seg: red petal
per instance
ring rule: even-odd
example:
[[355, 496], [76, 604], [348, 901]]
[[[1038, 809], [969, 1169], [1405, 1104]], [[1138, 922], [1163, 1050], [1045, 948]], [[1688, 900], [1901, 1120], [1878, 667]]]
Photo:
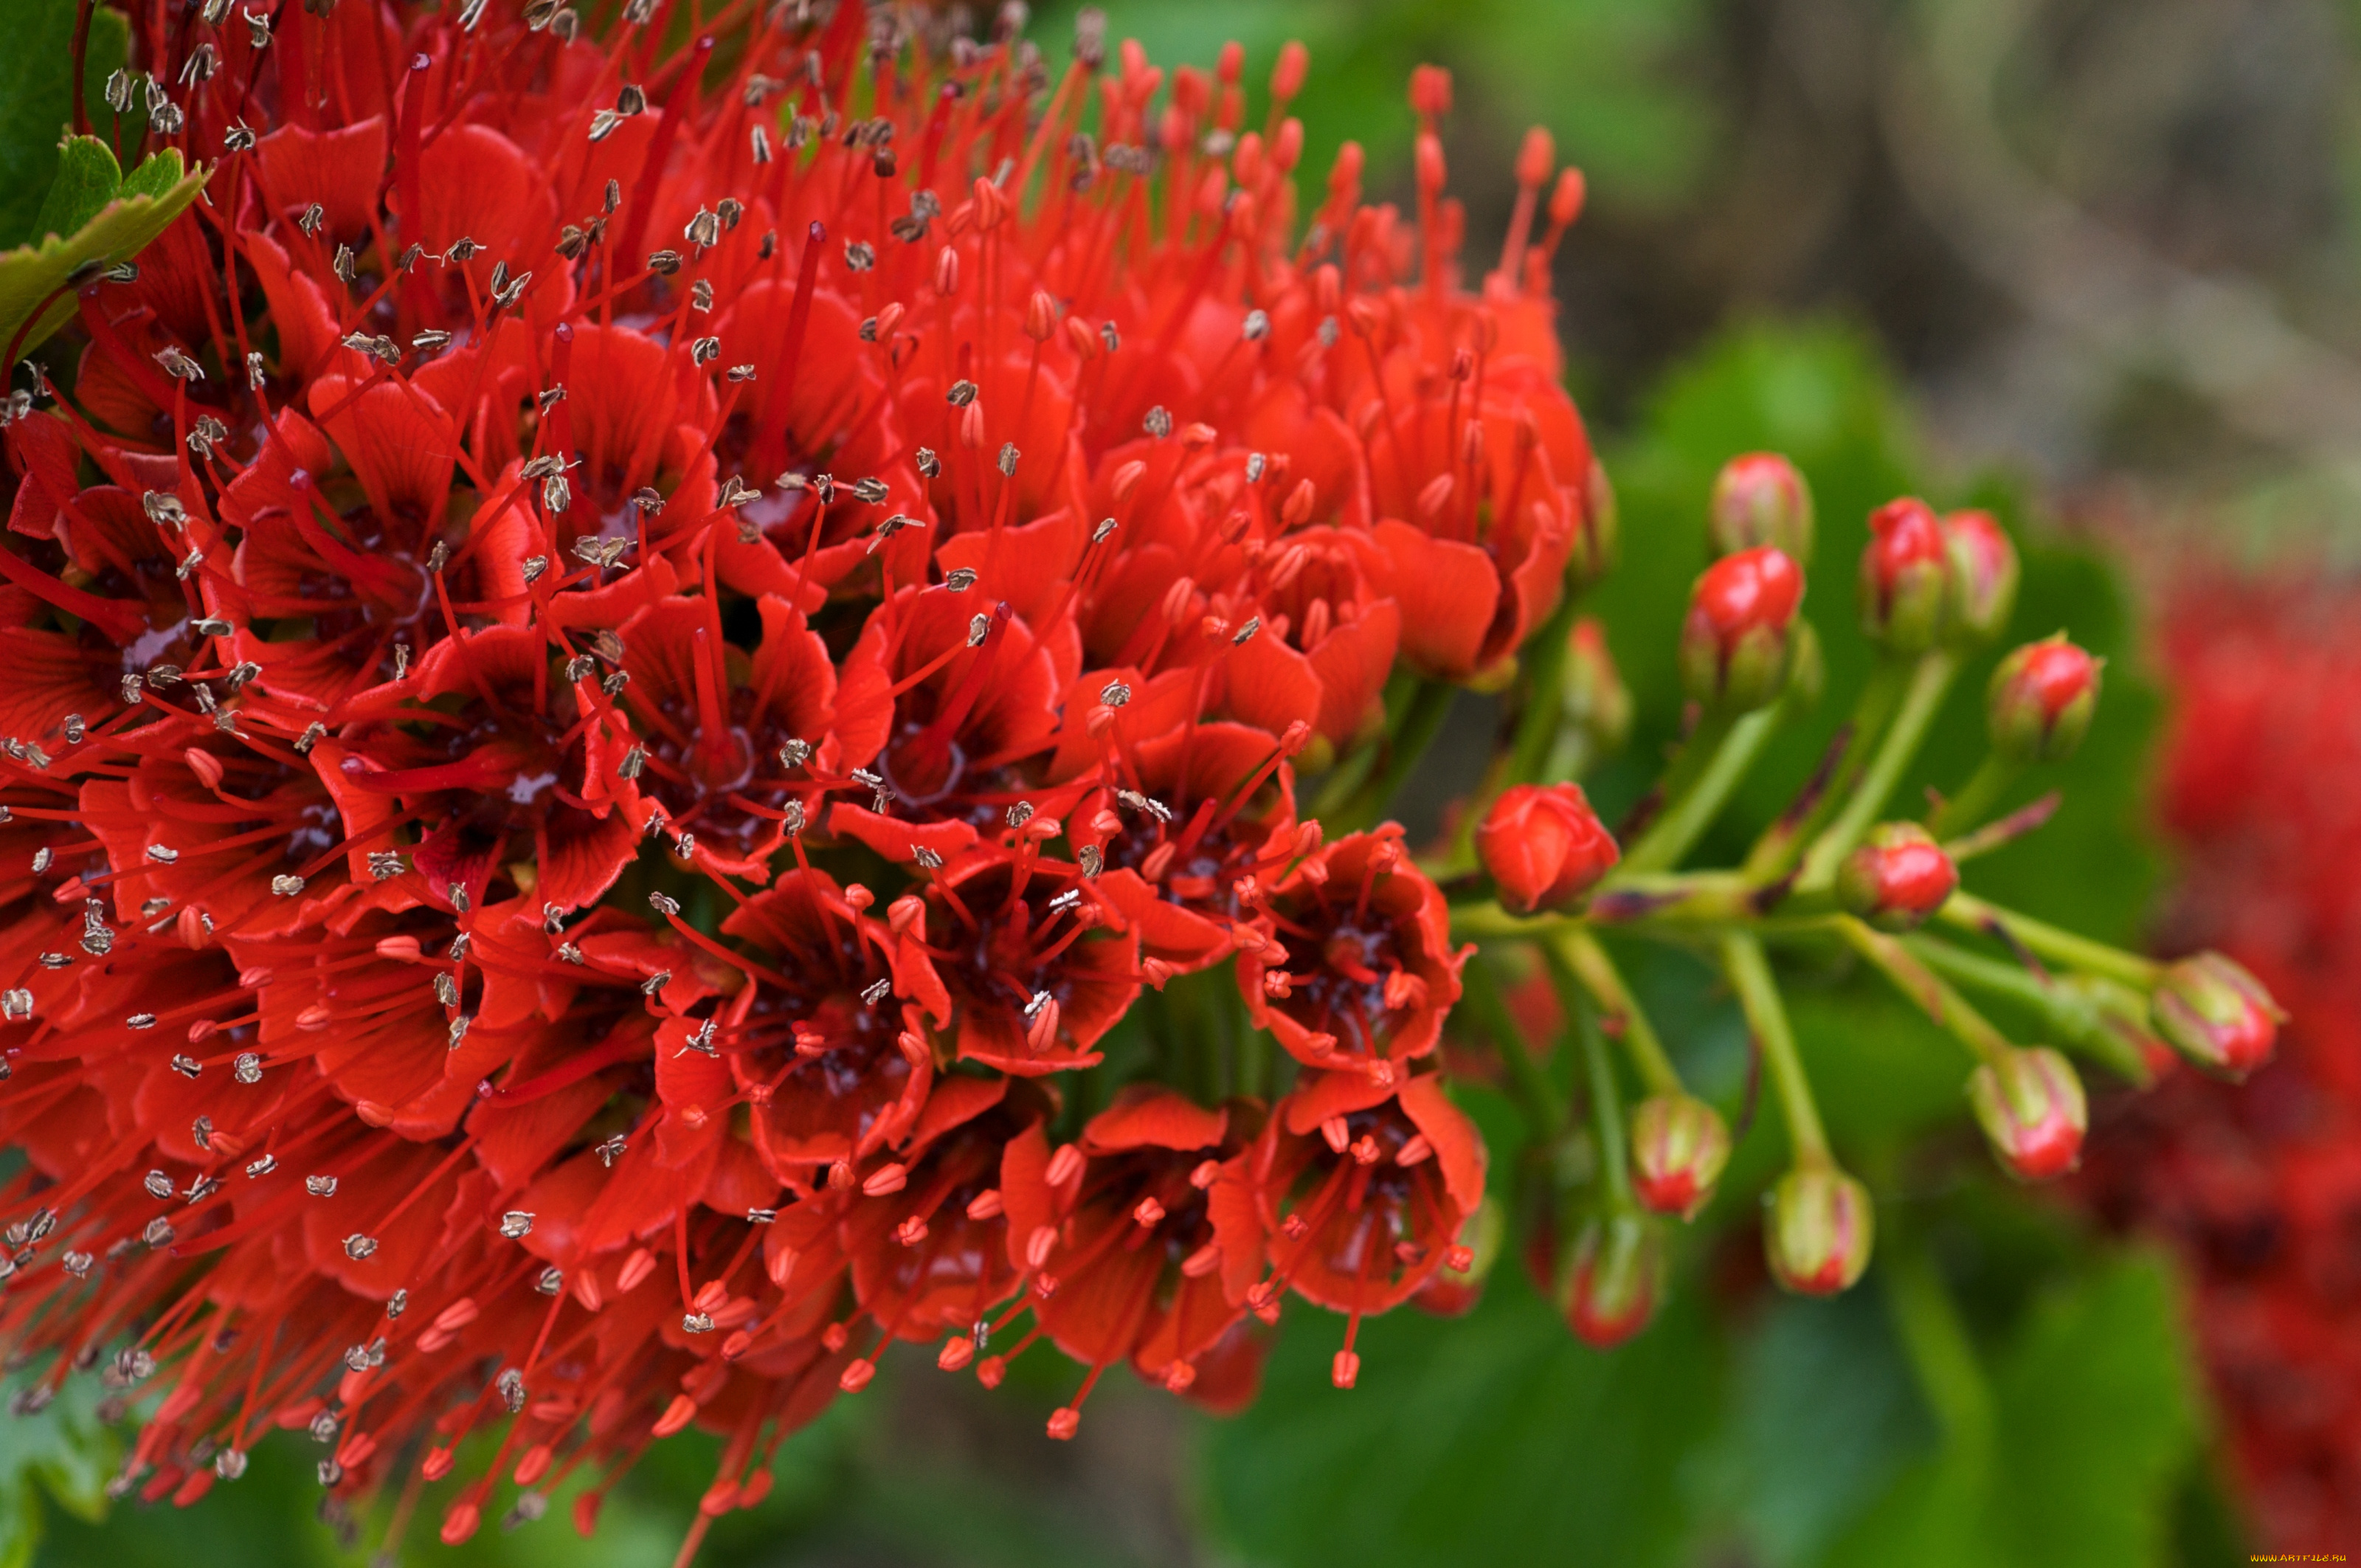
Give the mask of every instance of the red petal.
[[1154, 1083], [1134, 1083], [1118, 1091], [1109, 1107], [1093, 1117], [1085, 1126], [1082, 1141], [1086, 1151], [1096, 1155], [1145, 1146], [1189, 1151], [1220, 1145], [1227, 1125], [1226, 1112], [1203, 1108], [1169, 1087]]

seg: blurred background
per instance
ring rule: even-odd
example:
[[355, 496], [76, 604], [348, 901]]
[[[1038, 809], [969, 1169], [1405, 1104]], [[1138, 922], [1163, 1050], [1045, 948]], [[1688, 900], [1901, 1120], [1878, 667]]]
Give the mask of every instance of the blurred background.
[[[2302, 1018], [2287, 1057], [2240, 1093], [2180, 1080], [2136, 1102], [2098, 1084], [2093, 1167], [2066, 1192], [2028, 1193], [1993, 1178], [1958, 1113], [1956, 1072], [1912, 1019], [1839, 975], [1795, 1006], [1839, 1138], [1881, 1191], [1880, 1263], [1846, 1299], [1806, 1303], [1767, 1289], [1746, 1205], [1725, 1201], [1687, 1237], [1666, 1307], [1645, 1334], [1606, 1355], [1577, 1343], [1508, 1259], [1467, 1321], [1397, 1313], [1365, 1329], [1360, 1388], [1326, 1387], [1336, 1325], [1292, 1308], [1254, 1410], [1224, 1422], [1111, 1377], [1073, 1443], [1040, 1437], [1064, 1373], [1021, 1361], [994, 1395], [907, 1355], [788, 1445], [770, 1502], [721, 1521], [700, 1561], [719, 1564], [901, 1565], [1554, 1563], [1761, 1568], [1845, 1563], [2188, 1565], [2245, 1562], [2249, 1551], [2361, 1552], [2361, 1175], [2356, 1175], [2361, 922], [2345, 912], [2361, 862], [2361, 604], [2335, 587], [2361, 540], [2361, 10], [2347, 0], [1114, 0], [1108, 25], [1169, 69], [1240, 40], [1257, 85], [1286, 38], [1308, 44], [1306, 186], [1347, 137], [1367, 148], [1372, 198], [1409, 197], [1409, 71], [1433, 61], [1455, 73], [1445, 146], [1476, 257], [1505, 226], [1517, 139], [1537, 123], [1588, 173], [1590, 205], [1556, 260], [1570, 378], [1622, 496], [1626, 563], [1599, 604], [1643, 714], [1674, 712], [1671, 642], [1715, 466], [1754, 446], [1790, 451], [1819, 494], [1830, 642], [1850, 617], [1842, 576], [1867, 507], [1902, 491], [1998, 508], [2031, 543], [2024, 635], [2064, 625], [2112, 659], [2103, 721], [2066, 784], [2070, 805], [2038, 847], [1995, 857], [1986, 883], [2108, 938], [2169, 948], [2221, 942], [2257, 967]], [[693, 1438], [658, 1445], [584, 1543], [555, 1505], [452, 1552], [380, 1516], [350, 1539], [310, 1519], [311, 1454], [292, 1441], [264, 1444], [247, 1478], [192, 1512], [94, 1508], [113, 1453], [85, 1409], [66, 1401], [0, 1430], [1, 1564], [427, 1563], [614, 1564], [668, 1562], [710, 1469]], [[1696, 1080], [1738, 1097], [1742, 1025], [1701, 972], [1662, 959], [1644, 974], [1646, 999]], [[1030, 35], [1061, 63], [1074, 7], [1037, 9]], [[1775, 761], [1750, 811], [1775, 811], [1809, 756]], [[1446, 763], [1410, 804], [1427, 825], [1455, 784]], [[1644, 768], [1601, 777], [1601, 806], [1620, 807]], [[1473, 703], [1454, 720], [1479, 742], [1488, 715]]]

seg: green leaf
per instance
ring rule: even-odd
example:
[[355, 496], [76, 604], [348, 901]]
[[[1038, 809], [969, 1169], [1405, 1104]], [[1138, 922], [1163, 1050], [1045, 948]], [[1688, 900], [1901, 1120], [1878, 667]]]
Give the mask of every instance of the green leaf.
[[60, 237], [75, 235], [121, 192], [124, 185], [121, 169], [111, 148], [94, 137], [71, 136], [61, 144], [57, 172], [31, 232], [36, 238]]
[[[40, 237], [34, 225], [58, 169], [61, 137], [69, 131], [71, 114], [71, 44], [77, 9], [75, 0], [12, 0], [7, 8], [8, 49], [0, 54], [0, 248]], [[103, 6], [94, 8], [85, 55], [85, 110], [97, 121], [113, 122], [103, 98], [104, 81], [126, 58], [129, 27], [122, 12]]]
[[[97, 1386], [93, 1376], [70, 1376], [56, 1398], [38, 1412], [0, 1420], [0, 1568], [24, 1568], [43, 1533], [43, 1497], [80, 1519], [95, 1520], [104, 1510], [104, 1485], [116, 1465], [115, 1439], [96, 1419]], [[20, 1375], [0, 1387], [0, 1398], [32, 1387], [31, 1376]]]
[[2160, 1568], [2169, 1562], [2178, 1485], [2194, 1455], [2198, 1430], [2185, 1343], [2166, 1267], [2154, 1257], [2134, 1256], [2110, 1261], [2036, 1304], [1993, 1371], [1993, 1422], [1987, 1463], [1973, 1442], [1959, 1442], [1906, 1473], [1828, 1558], [1828, 1568], [1863, 1568], [1897, 1563], [1978, 1568]]
[[1478, 1310], [1466, 1320], [1439, 1321], [1407, 1308], [1362, 1325], [1359, 1386], [1345, 1392], [1330, 1386], [1330, 1358], [1341, 1341], [1344, 1320], [1290, 1299], [1259, 1399], [1246, 1413], [1209, 1431], [1205, 1475], [1215, 1527], [1246, 1560], [1296, 1568], [1428, 1568], [1436, 1563], [1546, 1563], [1640, 1568], [1673, 1561], [1688, 1530], [1681, 1475], [1708, 1430], [1718, 1377], [1706, 1310], [1692, 1281], [1675, 1288], [1657, 1321], [1633, 1342], [1605, 1354], [1581, 1344], [1505, 1259]]
[[[0, 254], [0, 354], [13, 344], [18, 356], [56, 330], [73, 312], [73, 301], [67, 290], [71, 278], [87, 264], [112, 265], [133, 258], [195, 199], [207, 176], [203, 168], [183, 174], [179, 150], [168, 149], [148, 159], [68, 236], [49, 235], [38, 242]], [[76, 151], [73, 165], [74, 192], [61, 200], [60, 211], [76, 209], [92, 189], [96, 161], [88, 151]], [[111, 167], [113, 158], [103, 147], [96, 149]], [[75, 138], [76, 148], [89, 138]]]
[[1828, 1301], [1783, 1296], [1772, 1304], [1739, 1354], [1728, 1424], [1709, 1471], [1716, 1514], [1726, 1514], [1764, 1563], [1778, 1568], [1814, 1560], [1864, 1507], [1886, 1490], [1909, 1457], [1930, 1448], [1934, 1436], [1905, 1358], [1874, 1292], [1858, 1290]]

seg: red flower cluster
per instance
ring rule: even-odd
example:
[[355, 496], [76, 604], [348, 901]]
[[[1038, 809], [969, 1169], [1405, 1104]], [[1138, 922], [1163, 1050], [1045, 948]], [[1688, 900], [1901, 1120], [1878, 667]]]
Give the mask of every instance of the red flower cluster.
[[2279, 1550], [2310, 1550], [2361, 1533], [2361, 797], [2349, 784], [2361, 762], [2361, 646], [2348, 595], [2278, 585], [2235, 588], [2210, 576], [2168, 606], [2163, 648], [2178, 706], [2160, 791], [2163, 817], [2183, 849], [2183, 881], [2167, 936], [2176, 948], [2215, 942], [2263, 979], [2298, 1018], [2278, 1058], [2239, 1090], [2180, 1070], [2146, 1096], [2100, 1105], [2086, 1191], [2103, 1215], [2169, 1237], [2191, 1268], [2201, 1343], [2263, 1543]]
[[[1468, 291], [1435, 127], [1448, 78], [1421, 73], [1416, 219], [1361, 203], [1354, 147], [1298, 222], [1300, 47], [1281, 54], [1263, 125], [1246, 126], [1240, 51], [1170, 77], [1086, 28], [1062, 77], [1013, 34], [985, 44], [856, 4], [736, 8], [724, 36], [664, 48], [665, 8], [633, 0], [603, 40], [552, 0], [418, 7], [354, 0], [262, 16], [210, 4], [141, 38], [154, 133], [213, 169], [205, 198], [130, 268], [81, 280], [71, 391], [15, 398], [0, 496], [2, 1135], [29, 1160], [5, 1187], [0, 1343], [49, 1360], [29, 1402], [93, 1365], [143, 1422], [119, 1486], [185, 1503], [237, 1474], [267, 1429], [309, 1429], [334, 1497], [357, 1496], [412, 1463], [439, 1479], [471, 1432], [498, 1432], [496, 1453], [443, 1512], [445, 1540], [469, 1535], [504, 1479], [529, 1513], [557, 1478], [589, 1474], [578, 1520], [646, 1443], [695, 1421], [727, 1437], [707, 1516], [758, 1500], [769, 1451], [904, 1338], [990, 1381], [1041, 1335], [1090, 1369], [1051, 1434], [1070, 1435], [1091, 1382], [1114, 1364], [1221, 1405], [1245, 1400], [1283, 1289], [1357, 1320], [1466, 1265], [1459, 1233], [1482, 1196], [1484, 1150], [1432, 1070], [1460, 976], [1440, 895], [1387, 828], [1330, 841], [1295, 809], [1292, 768], [1366, 743], [1392, 667], [1457, 681], [1492, 675], [1601, 550], [1602, 489], [1554, 343], [1546, 265], [1582, 194], [1535, 135], [1499, 268]], [[1143, 1086], [1082, 1122], [1059, 1076], [1089, 1068], [1143, 988], [1232, 960], [1245, 1007], [1303, 1067], [1284, 1099], [1205, 1105]]]

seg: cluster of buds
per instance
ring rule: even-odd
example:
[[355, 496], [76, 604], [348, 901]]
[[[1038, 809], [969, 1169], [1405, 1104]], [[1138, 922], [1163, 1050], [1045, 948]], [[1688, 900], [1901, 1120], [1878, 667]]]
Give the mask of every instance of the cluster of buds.
[[[1943, 514], [1909, 497], [1875, 510], [1858, 574], [1861, 628], [1878, 655], [1869, 682], [1806, 791], [1731, 870], [1683, 866], [1771, 735], [1803, 719], [1819, 693], [1817, 648], [1801, 609], [1815, 520], [1807, 484], [1783, 458], [1754, 453], [1730, 461], [1713, 488], [1706, 532], [1718, 557], [1696, 582], [1679, 650], [1693, 725], [1625, 842], [1616, 845], [1576, 784], [1543, 773], [1501, 790], [1468, 841], [1497, 904], [1457, 905], [1453, 928], [1483, 943], [1466, 977], [1479, 1000], [1531, 975], [1584, 1045], [1573, 1089], [1587, 1115], [1567, 1116], [1510, 1010], [1495, 1005], [1480, 1028], [1505, 1058], [1503, 1080], [1524, 1102], [1542, 1157], [1521, 1162], [1527, 1258], [1580, 1336], [1610, 1344], [1643, 1326], [1665, 1268], [1662, 1224], [1705, 1211], [1731, 1154], [1730, 1122], [1689, 1088], [1620, 974], [1613, 949], [1637, 938], [1712, 949], [1745, 1013], [1755, 1053], [1785, 1125], [1792, 1164], [1763, 1195], [1763, 1240], [1770, 1274], [1789, 1289], [1820, 1295], [1850, 1288], [1870, 1264], [1875, 1226], [1872, 1195], [1830, 1147], [1781, 996], [1773, 958], [1841, 948], [1883, 976], [1959, 1044], [1965, 1101], [2000, 1167], [2020, 1181], [2047, 1181], [2076, 1168], [2089, 1123], [2084, 1086], [2067, 1049], [2140, 1083], [2174, 1050], [2209, 1071], [2241, 1076], [2269, 1057], [2280, 1014], [2253, 977], [2218, 953], [2160, 965], [1994, 905], [1961, 890], [1962, 864], [2038, 828], [2056, 808], [2055, 795], [1994, 818], [2001, 797], [2028, 766], [2065, 761], [2087, 733], [2098, 696], [2099, 662], [2059, 636], [2003, 656], [1990, 682], [1986, 761], [1918, 821], [1884, 816], [1960, 670], [2007, 627], [2020, 570], [2009, 536], [1987, 512]], [[1559, 665], [1588, 691], [1615, 688], [1590, 623], [1576, 623]], [[2052, 1044], [2013, 1041], [1969, 999], [1972, 992], [2038, 1020]]]
[[[1074, 1364], [1048, 1436], [1070, 1440], [1112, 1367], [1219, 1409], [1252, 1399], [1271, 1328], [1290, 1301], [1341, 1318], [1334, 1381], [1352, 1387], [1367, 1315], [1471, 1300], [1505, 1223], [1440, 1049], [1447, 1017], [1496, 964], [1539, 947], [1581, 1047], [1581, 1124], [1508, 1035], [1546, 1165], [1569, 1173], [1525, 1251], [1594, 1343], [1638, 1332], [1665, 1287], [1665, 1223], [1709, 1203], [1731, 1150], [1724, 1115], [1684, 1087], [1600, 933], [1708, 940], [1746, 1006], [1795, 1150], [1764, 1227], [1773, 1268], [1796, 1289], [1841, 1289], [1867, 1262], [1872, 1209], [1822, 1135], [1764, 951], [1790, 940], [1849, 942], [1962, 1037], [1977, 1059], [1969, 1096], [2011, 1168], [2037, 1178], [2073, 1161], [2081, 1097], [2064, 1058], [2004, 1041], [1949, 986], [2041, 989], [2044, 980], [1908, 928], [1944, 921], [2103, 983], [2070, 1045], [2135, 1051], [2151, 994], [2161, 1037], [2233, 1070], [2268, 1050], [2269, 1004], [2218, 959], [2165, 972], [1958, 893], [1955, 865], [2016, 829], [1978, 824], [2004, 769], [2062, 755], [2089, 717], [2052, 652], [2003, 666], [1993, 775], [1916, 829], [1877, 822], [1962, 655], [2006, 620], [2015, 559], [1991, 520], [1894, 502], [1862, 567], [1863, 619], [1887, 662], [1816, 795], [1731, 874], [1680, 867], [1769, 735], [1807, 707], [1820, 668], [1802, 602], [1814, 529], [1803, 477], [1765, 455], [1725, 475], [1679, 657], [1699, 715], [1643, 828], [1619, 844], [1573, 778], [1629, 728], [1631, 701], [1578, 602], [1615, 554], [1610, 495], [1562, 379], [1548, 272], [1584, 188], [1532, 132], [1499, 265], [1467, 277], [1440, 138], [1448, 75], [1416, 74], [1416, 217], [1361, 201], [1359, 148], [1345, 148], [1313, 211], [1297, 212], [1303, 50], [1282, 50], [1254, 127], [1241, 49], [1168, 77], [1086, 12], [1060, 78], [1011, 24], [980, 43], [950, 14], [844, 5], [727, 8], [686, 41], [639, 5], [602, 27], [548, 0], [439, 8], [348, 0], [257, 22], [210, 5], [151, 34], [149, 137], [205, 170], [205, 194], [134, 266], [74, 276], [71, 392], [9, 405], [0, 566], [0, 1134], [26, 1157], [0, 1187], [0, 1347], [42, 1400], [75, 1375], [122, 1367], [104, 1414], [136, 1428], [115, 1490], [188, 1505], [239, 1475], [264, 1432], [311, 1432], [330, 1515], [427, 1486], [446, 1542], [476, 1532], [503, 1487], [522, 1520], [572, 1482], [578, 1528], [644, 1446], [697, 1425], [721, 1440], [700, 1521], [760, 1501], [777, 1444], [908, 1343], [990, 1387], [1040, 1343]], [[1383, 813], [1462, 687], [1516, 693], [1518, 734], [1470, 812], [1471, 848], [1421, 856]], [[1148, 990], [1175, 992], [1152, 1053], [1107, 1048]]]

